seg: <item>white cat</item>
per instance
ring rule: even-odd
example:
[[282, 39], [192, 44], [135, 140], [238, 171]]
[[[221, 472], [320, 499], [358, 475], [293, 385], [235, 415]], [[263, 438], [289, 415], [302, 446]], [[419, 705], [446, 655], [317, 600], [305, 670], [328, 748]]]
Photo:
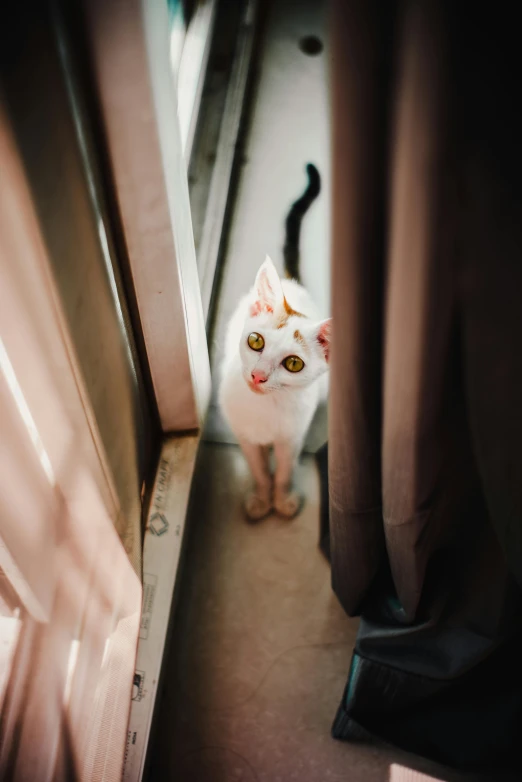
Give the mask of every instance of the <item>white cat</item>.
[[[315, 305], [306, 289], [297, 280], [281, 279], [268, 255], [258, 272], [254, 286], [240, 301], [230, 321], [226, 340], [219, 399], [221, 408], [243, 450], [255, 482], [254, 490], [246, 497], [245, 510], [251, 520], [260, 520], [273, 511], [290, 520], [300, 511], [302, 499], [292, 488], [292, 475], [308, 429], [319, 402], [326, 389], [331, 327], [331, 319], [321, 321]], [[274, 448], [276, 466], [274, 478], [270, 475], [268, 458], [270, 446]], [[300, 210], [299, 219], [318, 192], [318, 186], [317, 191]], [[297, 264], [294, 253], [293, 272]]]

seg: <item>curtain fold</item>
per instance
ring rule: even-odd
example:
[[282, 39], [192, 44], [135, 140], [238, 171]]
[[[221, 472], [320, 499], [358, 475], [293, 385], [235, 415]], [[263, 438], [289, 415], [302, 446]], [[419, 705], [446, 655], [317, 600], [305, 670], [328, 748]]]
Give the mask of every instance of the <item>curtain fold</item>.
[[514, 20], [462, 4], [429, 0], [389, 3], [335, 0], [332, 4], [333, 210], [332, 310], [335, 326], [331, 372], [330, 427], [328, 448], [329, 540], [333, 587], [348, 614], [362, 617], [346, 690], [333, 730], [338, 738], [353, 738], [366, 732], [462, 769], [515, 764], [516, 726], [522, 714], [522, 679], [517, 667], [521, 650], [522, 520], [522, 349], [522, 182], [521, 125], [516, 98], [520, 78]]

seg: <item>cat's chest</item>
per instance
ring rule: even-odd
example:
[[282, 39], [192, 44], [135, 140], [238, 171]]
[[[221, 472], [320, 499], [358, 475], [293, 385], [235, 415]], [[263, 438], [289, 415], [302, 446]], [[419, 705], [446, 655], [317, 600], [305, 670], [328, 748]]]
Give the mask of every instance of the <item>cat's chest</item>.
[[244, 388], [236, 389], [233, 402], [228, 406], [227, 415], [237, 435], [250, 441], [262, 444], [271, 444], [277, 440], [301, 440], [302, 430], [308, 428], [314, 409], [313, 389], [308, 389], [302, 394], [254, 394], [245, 384]]

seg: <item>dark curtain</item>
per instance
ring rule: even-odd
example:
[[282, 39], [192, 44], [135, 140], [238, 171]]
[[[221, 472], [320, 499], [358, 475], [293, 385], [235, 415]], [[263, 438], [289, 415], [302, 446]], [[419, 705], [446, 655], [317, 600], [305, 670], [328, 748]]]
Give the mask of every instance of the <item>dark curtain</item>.
[[423, 0], [401, 3], [372, 0], [333, 0], [332, 11], [333, 212], [332, 281], [333, 337], [328, 457], [329, 519], [325, 515], [324, 546], [331, 559], [333, 588], [348, 614], [362, 616], [345, 692], [332, 730], [336, 738], [351, 739], [370, 734], [446, 764], [466, 769], [516, 767], [518, 743], [522, 734], [522, 195], [522, 126], [519, 25], [515, 7]]

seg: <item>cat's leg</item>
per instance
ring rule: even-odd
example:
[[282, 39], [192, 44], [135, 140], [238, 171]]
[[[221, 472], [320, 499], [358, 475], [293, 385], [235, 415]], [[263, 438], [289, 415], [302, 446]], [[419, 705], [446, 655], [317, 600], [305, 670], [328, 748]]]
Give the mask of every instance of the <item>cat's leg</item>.
[[299, 443], [285, 441], [274, 442], [274, 450], [276, 462], [275, 479], [274, 503], [274, 508], [279, 515], [285, 518], [290, 519], [294, 518], [299, 512], [301, 508], [303, 500], [302, 496], [292, 490], [292, 479], [294, 470], [301, 447], [301, 443]]
[[256, 521], [260, 520], [269, 515], [272, 509], [272, 481], [269, 470], [268, 461], [268, 449], [264, 446], [257, 445], [246, 441], [241, 440], [240, 444], [250, 469], [255, 482], [255, 486], [254, 490], [248, 494], [245, 500], [245, 511], [249, 519]]

